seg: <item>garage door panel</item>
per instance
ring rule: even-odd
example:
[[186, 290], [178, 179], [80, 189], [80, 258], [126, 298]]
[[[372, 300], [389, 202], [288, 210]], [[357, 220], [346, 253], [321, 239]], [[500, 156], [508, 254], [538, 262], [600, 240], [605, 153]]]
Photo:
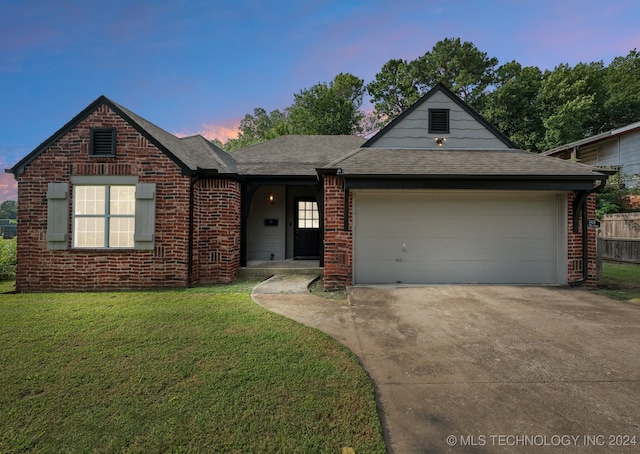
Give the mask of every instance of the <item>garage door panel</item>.
[[403, 191], [376, 192], [371, 194], [362, 191], [355, 194], [354, 249], [354, 283], [464, 283], [468, 282], [489, 283], [558, 283], [558, 262], [560, 242], [559, 205], [557, 194], [546, 194], [462, 193], [450, 194], [422, 192], [414, 193]]
[[440, 264], [426, 266], [420, 262], [405, 261], [400, 263], [393, 261], [381, 261], [384, 266], [376, 266], [363, 271], [370, 279], [370, 283], [410, 283], [418, 284], [423, 283], [440, 284], [471, 283], [494, 284], [514, 283], [521, 284], [539, 284], [542, 280], [547, 283], [553, 282], [556, 278], [554, 272], [550, 270], [546, 261], [530, 261], [527, 265], [525, 275], [521, 268], [522, 262], [507, 261], [499, 262], [464, 260], [449, 260]]
[[544, 260], [554, 253], [555, 249], [550, 247], [546, 239], [505, 239], [500, 241], [498, 245], [485, 242], [475, 241], [464, 247], [458, 247], [460, 242], [453, 238], [436, 238], [428, 243], [414, 238], [403, 241], [391, 240], [378, 242], [366, 253], [370, 260], [414, 261], [419, 262], [425, 259], [442, 261], [451, 260], [488, 260], [503, 261], [514, 249], [518, 250], [519, 260]]
[[447, 238], [457, 238], [468, 236], [472, 230], [474, 235], [486, 238], [527, 238], [532, 236], [546, 238], [557, 231], [556, 214], [552, 213], [542, 215], [553, 219], [545, 223], [541, 221], [540, 216], [518, 216], [517, 228], [510, 229], [506, 227], [515, 220], [517, 216], [490, 216], [476, 217], [431, 215], [415, 216], [410, 215], [404, 216], [399, 221], [399, 216], [376, 216], [366, 215], [358, 218], [358, 234], [363, 237], [378, 237], [384, 232], [380, 232], [380, 225], [393, 226], [397, 232], [407, 237], [441, 236]]

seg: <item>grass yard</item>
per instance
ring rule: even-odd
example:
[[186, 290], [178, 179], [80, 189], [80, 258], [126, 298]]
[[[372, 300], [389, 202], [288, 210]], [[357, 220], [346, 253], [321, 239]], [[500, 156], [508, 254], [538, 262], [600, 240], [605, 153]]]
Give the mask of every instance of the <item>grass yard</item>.
[[[34, 294], [0, 294], [0, 453], [33, 452], [252, 452], [342, 452], [342, 448], [352, 448], [357, 453], [385, 453], [385, 447], [371, 383], [352, 353], [326, 335], [269, 312], [252, 302], [248, 294], [254, 283], [171, 291]], [[11, 291], [11, 283], [0, 283], [0, 292]]]
[[608, 262], [604, 262], [602, 270], [602, 278], [598, 285], [598, 292], [607, 295], [631, 301], [636, 303], [640, 303], [640, 265], [632, 264]]

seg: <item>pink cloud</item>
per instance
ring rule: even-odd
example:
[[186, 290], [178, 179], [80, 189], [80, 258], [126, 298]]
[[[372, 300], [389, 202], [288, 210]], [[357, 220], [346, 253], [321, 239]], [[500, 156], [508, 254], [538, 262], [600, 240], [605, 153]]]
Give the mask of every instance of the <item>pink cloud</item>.
[[5, 173], [0, 173], [0, 202], [11, 200], [17, 200], [17, 183], [13, 175]]
[[176, 133], [176, 137], [184, 137], [197, 134], [201, 135], [209, 140], [217, 139], [224, 143], [230, 139], [234, 139], [237, 138], [239, 131], [240, 120], [232, 119], [220, 124], [213, 124], [205, 123], [196, 131], [188, 129]]

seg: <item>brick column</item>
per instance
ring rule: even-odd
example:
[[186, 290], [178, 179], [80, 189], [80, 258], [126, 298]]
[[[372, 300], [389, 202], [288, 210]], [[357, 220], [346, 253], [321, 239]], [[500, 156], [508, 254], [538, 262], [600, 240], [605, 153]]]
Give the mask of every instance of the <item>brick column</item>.
[[333, 289], [342, 288], [353, 283], [352, 271], [353, 247], [352, 224], [353, 220], [352, 195], [349, 196], [348, 207], [349, 218], [348, 229], [345, 230], [344, 214], [345, 192], [343, 179], [334, 175], [326, 175], [323, 180], [324, 189], [324, 289]]
[[195, 213], [194, 213], [196, 229], [194, 241], [194, 270], [198, 270], [192, 278], [193, 284], [216, 283], [229, 283], [236, 279], [240, 265], [241, 184], [235, 181], [219, 179], [207, 179], [198, 181]]
[[[576, 194], [572, 193], [568, 197], [568, 220], [567, 224], [568, 232], [568, 263], [567, 278], [569, 283], [579, 280], [583, 277], [582, 221], [579, 221], [579, 228], [577, 232], [573, 233], [573, 202]], [[587, 232], [588, 262], [588, 274], [583, 286], [591, 288], [596, 286], [596, 254], [597, 250], [596, 235], [596, 230], [589, 228]], [[595, 218], [596, 202], [596, 198], [595, 194], [590, 194], [587, 199], [586, 203], [587, 207], [587, 218]], [[581, 217], [581, 213], [576, 213], [576, 215]]]

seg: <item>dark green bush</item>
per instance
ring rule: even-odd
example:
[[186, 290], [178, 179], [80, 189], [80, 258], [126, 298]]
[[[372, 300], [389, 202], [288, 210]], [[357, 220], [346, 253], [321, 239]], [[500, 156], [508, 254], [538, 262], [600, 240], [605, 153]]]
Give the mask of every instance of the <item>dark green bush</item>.
[[15, 272], [17, 260], [17, 251], [16, 238], [11, 239], [0, 239], [0, 280], [11, 280], [15, 279]]

